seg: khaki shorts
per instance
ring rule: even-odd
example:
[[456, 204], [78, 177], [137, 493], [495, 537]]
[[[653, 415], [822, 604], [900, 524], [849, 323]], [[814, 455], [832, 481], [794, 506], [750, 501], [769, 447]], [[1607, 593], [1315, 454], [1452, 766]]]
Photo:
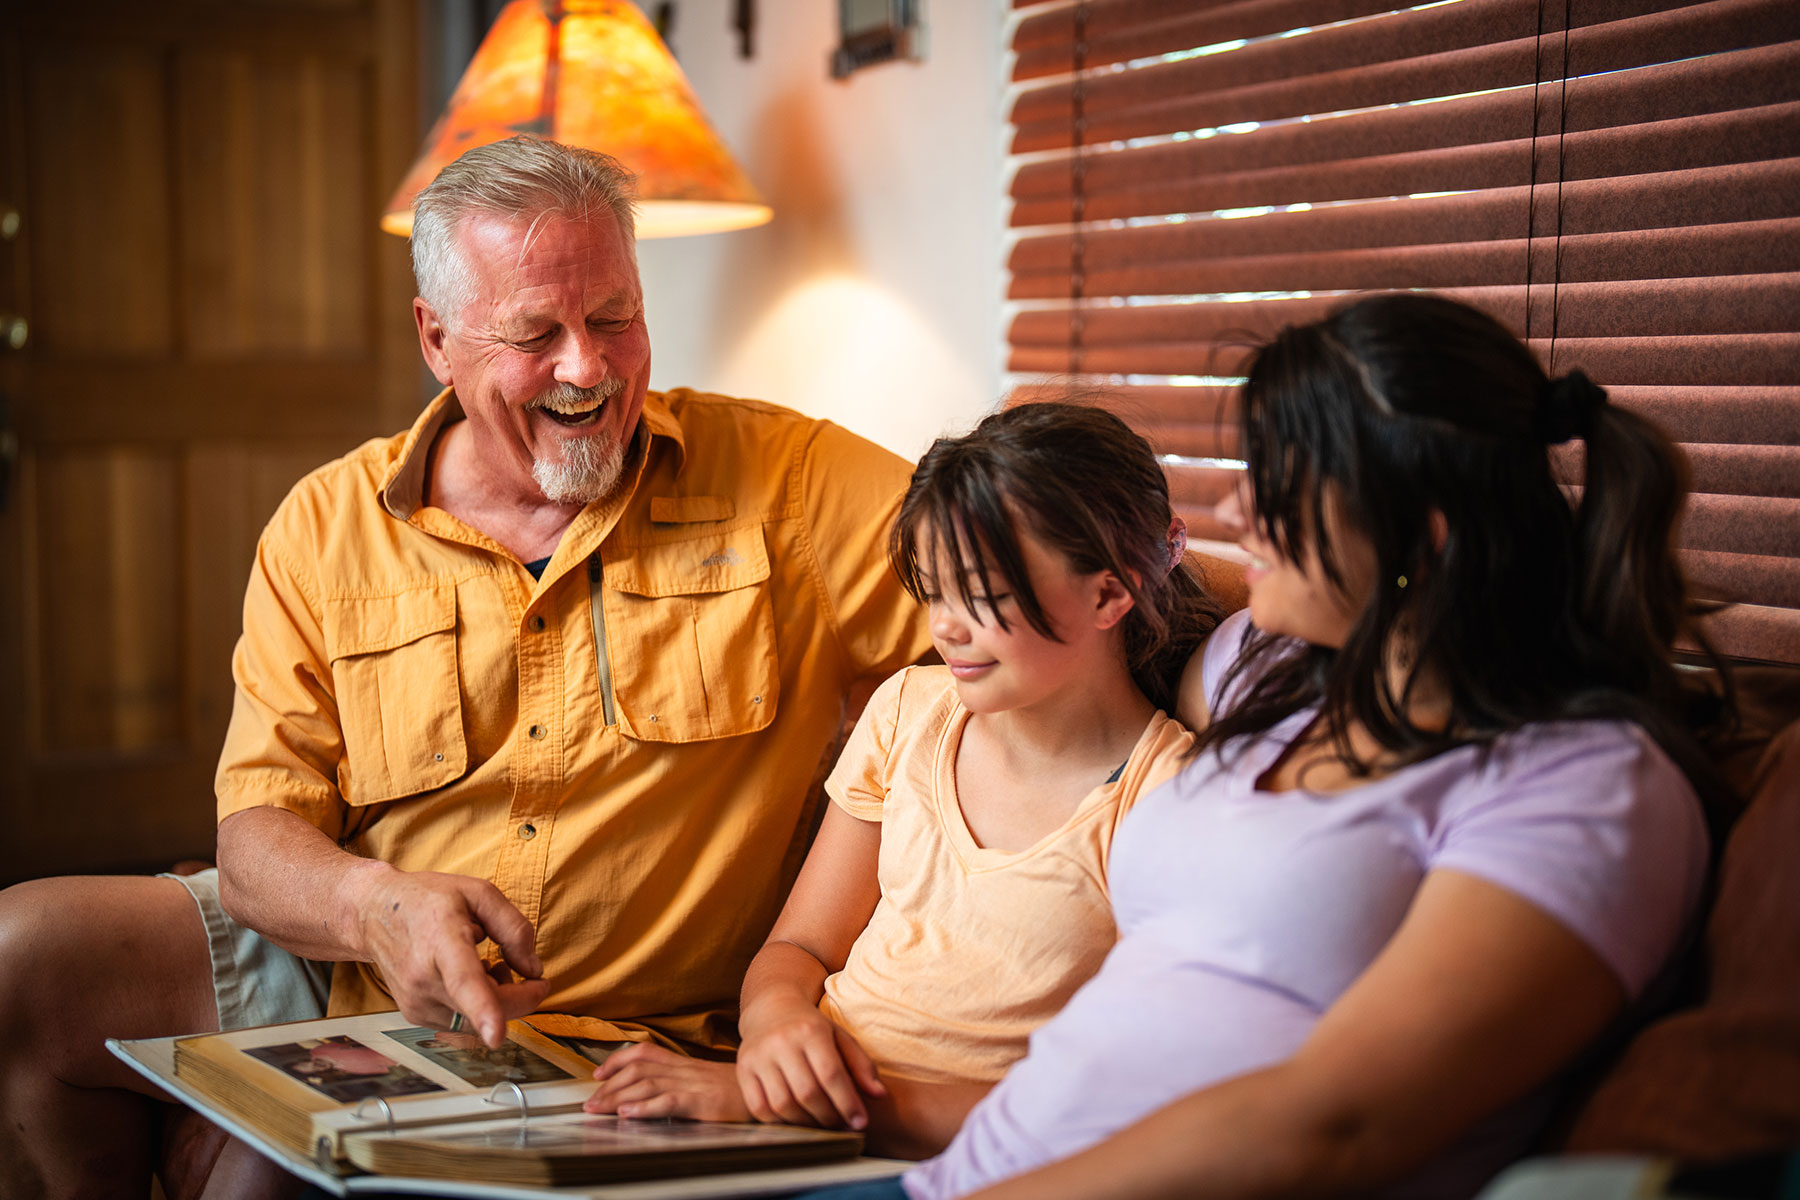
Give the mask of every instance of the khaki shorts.
[[207, 932], [220, 1031], [285, 1022], [318, 1019], [325, 1015], [333, 964], [303, 959], [284, 950], [227, 916], [219, 900], [217, 869], [211, 869], [189, 876], [166, 875], [184, 885], [195, 900]]

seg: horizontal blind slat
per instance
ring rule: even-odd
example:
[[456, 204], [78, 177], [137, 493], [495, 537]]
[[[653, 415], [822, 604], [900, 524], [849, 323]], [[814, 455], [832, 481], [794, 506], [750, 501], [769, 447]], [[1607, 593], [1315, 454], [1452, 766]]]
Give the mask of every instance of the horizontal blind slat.
[[[1576, 282], [1533, 288], [1529, 298], [1535, 310], [1529, 328], [1542, 334], [1552, 331], [1550, 307], [1554, 305], [1554, 329], [1559, 338], [1638, 337], [1716, 333], [1784, 333], [1800, 331], [1800, 273]], [[1521, 306], [1526, 298], [1525, 288], [1516, 288], [1511, 299]]]
[[[1650, 420], [1675, 441], [1682, 444], [1800, 446], [1800, 386], [1671, 386], [1607, 384], [1608, 401]], [[1057, 400], [1098, 403], [1140, 430], [1163, 427], [1212, 429], [1235, 443], [1239, 413], [1236, 385], [1132, 385], [1100, 380], [1064, 377], [1016, 385], [1008, 403]]]
[[[1313, 121], [1275, 123], [1147, 148], [1103, 149], [1084, 154], [1084, 185], [1090, 192], [1131, 185], [1173, 167], [1215, 174], [1344, 161], [1450, 147], [1506, 142], [1531, 137], [1534, 109], [1533, 93], [1527, 89], [1450, 99], [1437, 103], [1321, 117]], [[1022, 167], [1013, 178], [1012, 193], [1021, 199], [1063, 194], [1069, 187], [1072, 163], [1066, 155]]]
[[[1095, 67], [1331, 23], [1384, 12], [1396, 7], [1392, 0], [1276, 0], [1208, 4], [1185, 0], [1132, 0], [1127, 4], [1089, 4], [1086, 9], [1084, 62]], [[1019, 81], [1071, 71], [1076, 12], [1072, 6], [1021, 21], [1011, 40], [1015, 56], [1013, 79]]]
[[1686, 549], [1721, 551], [1735, 554], [1800, 558], [1800, 499], [1694, 493], [1689, 496], [1677, 537], [1677, 545]]
[[1800, 446], [1800, 386], [1770, 387], [1609, 385], [1610, 400], [1646, 418], [1678, 442]]
[[[1679, 446], [1689, 464], [1691, 493], [1800, 499], [1800, 446], [1689, 443]], [[1551, 458], [1555, 475], [1560, 482], [1576, 484], [1585, 476], [1586, 448], [1578, 442], [1556, 448]]]
[[1738, 658], [1791, 664], [1800, 663], [1800, 610], [1754, 604], [1736, 604], [1703, 619], [1702, 624], [1710, 641], [1722, 652]]
[[[1260, 206], [1525, 185], [1533, 181], [1597, 179], [1646, 171], [1684, 170], [1792, 157], [1800, 101], [1570, 135], [1561, 139], [1524, 136], [1495, 141], [1281, 165], [1214, 168], [1208, 146], [1188, 144], [1089, 156], [1081, 173], [1086, 218], [1097, 219], [1238, 209]], [[1014, 226], [1069, 221], [1074, 177], [1065, 163], [1036, 164], [1014, 175]], [[1312, 143], [1323, 150], [1332, 146], [1326, 133], [1319, 132]]]
[[[1563, 237], [1559, 240], [1467, 241], [1416, 246], [1386, 246], [1273, 255], [1150, 260], [1147, 264], [1112, 269], [1086, 259], [1080, 292], [1086, 298], [1208, 294], [1228, 292], [1432, 288], [1468, 284], [1500, 284], [1529, 276], [1546, 282], [1559, 274], [1566, 283], [1655, 278], [1671, 275], [1694, 277], [1800, 270], [1800, 218], [1786, 220]], [[1008, 290], [1011, 299], [1058, 299], [1071, 295], [1072, 274], [1065, 271], [1015, 272]], [[1528, 271], [1528, 253], [1538, 269]]]
[[[1691, 463], [1695, 492], [1800, 497], [1800, 388], [1675, 388], [1609, 387], [1610, 402], [1644, 417], [1679, 444]], [[1241, 450], [1235, 387], [1128, 387], [1082, 386], [1064, 382], [1019, 386], [1008, 403], [1054, 400], [1093, 403], [1116, 414], [1145, 436], [1157, 453], [1193, 457], [1237, 458]], [[1581, 457], [1579, 449], [1565, 449], [1566, 460], [1558, 464], [1558, 478], [1568, 483], [1580, 479]]]
[[[1138, 148], [1103, 148], [1083, 153], [1078, 162], [1065, 155], [1023, 166], [1014, 176], [1010, 192], [1018, 200], [1067, 195], [1078, 165], [1082, 187], [1090, 194], [1134, 186], [1177, 169], [1219, 174], [1336, 163], [1440, 149], [1531, 141], [1535, 118], [1540, 144], [1558, 135], [1555, 92], [1540, 96], [1526, 89], [1369, 111], [1327, 115], [1311, 121], [1262, 124], [1205, 137]], [[1539, 162], [1560, 166], [1563, 178], [1590, 178], [1617, 173], [1607, 166], [1622, 154], [1642, 158], [1646, 150], [1656, 151], [1655, 169], [1665, 170], [1787, 157], [1793, 153], [1794, 114], [1800, 107], [1800, 78], [1766, 90], [1772, 101], [1754, 105], [1728, 103], [1728, 98], [1693, 94], [1688, 102], [1639, 112], [1639, 120], [1567, 130], [1559, 157]], [[1662, 151], [1697, 136], [1727, 136], [1742, 142], [1726, 152], [1703, 148], [1667, 157]]]
[[[1124, 219], [1171, 214], [1219, 212], [1304, 203], [1381, 198], [1439, 192], [1526, 186], [1531, 180], [1531, 144], [1529, 138], [1470, 146], [1460, 146], [1410, 154], [1209, 175], [1191, 170], [1189, 163], [1130, 163], [1131, 171], [1085, 192], [1083, 213], [1088, 220]], [[1016, 228], [1065, 223], [1073, 218], [1072, 192], [1067, 186], [1036, 195], [1016, 196], [1009, 222]]]
[[1695, 593], [1710, 599], [1742, 602], [1746, 600], [1765, 605], [1800, 609], [1800, 559], [1696, 550], [1680, 550], [1677, 557]]
[[[1554, 369], [1560, 373], [1579, 368], [1608, 387], [1622, 385], [1791, 387], [1800, 371], [1800, 334], [1783, 334], [1755, 334], [1675, 335], [1656, 337], [1558, 338], [1554, 347]], [[1551, 347], [1547, 337], [1529, 343], [1541, 361], [1549, 360]]]
[[1800, 498], [1800, 446], [1735, 445], [1704, 443], [1692, 443], [1681, 446], [1689, 462], [1692, 490], [1696, 493], [1747, 495], [1781, 498]]
[[[1381, 199], [1224, 218], [1209, 215], [1115, 227], [1097, 224], [1083, 229], [1083, 258], [1088, 267], [1103, 267], [1186, 258], [1212, 258], [1288, 252], [1326, 252], [1334, 249], [1497, 240], [1522, 236], [1535, 199], [1540, 236], [1554, 236], [1558, 215], [1564, 239], [1591, 234], [1786, 219], [1800, 202], [1800, 157], [1772, 161], [1547, 185], [1477, 190], [1449, 195]], [[1071, 260], [1073, 235], [1066, 230], [1020, 238], [1009, 261], [1014, 271], [1067, 270]]]
[[[1558, 339], [1631, 338], [1693, 334], [1800, 333], [1800, 272], [1683, 279], [1633, 280], [1537, 286], [1509, 285], [1434, 289], [1444, 295], [1474, 304], [1518, 332], [1551, 330], [1552, 305]], [[1245, 329], [1268, 329], [1268, 320], [1290, 323], [1297, 313], [1317, 314], [1342, 302], [1338, 297], [1298, 297], [1261, 301], [1044, 308], [1018, 313], [1011, 326], [1010, 339], [1017, 346], [1064, 345], [1076, 334], [1085, 346], [1190, 341]], [[1528, 301], [1534, 310], [1529, 328], [1525, 319]]]
[[[1603, 384], [1693, 386], [1724, 384], [1742, 386], [1791, 386], [1800, 360], [1800, 334], [1731, 334], [1629, 338], [1561, 338], [1556, 342], [1554, 367], [1559, 373], [1579, 368]], [[1251, 343], [1269, 338], [1284, 324], [1317, 319], [1342, 302], [1342, 298], [1323, 297], [1285, 313], [1244, 314], [1241, 321], [1212, 328], [1213, 337], [1179, 342], [1083, 347], [1076, 365], [1067, 346], [1014, 346], [1009, 357], [1010, 371], [1049, 374], [1074, 370], [1098, 374], [1200, 376], [1238, 375]], [[1529, 343], [1542, 362], [1549, 357], [1549, 338], [1538, 338]]]
[[1157, 453], [1193, 457], [1236, 457], [1239, 439], [1236, 387], [1203, 386], [1185, 387], [1138, 387], [1082, 383], [1071, 380], [1051, 380], [1016, 386], [1007, 398], [1007, 405], [1051, 401], [1092, 404], [1115, 414], [1146, 438]]

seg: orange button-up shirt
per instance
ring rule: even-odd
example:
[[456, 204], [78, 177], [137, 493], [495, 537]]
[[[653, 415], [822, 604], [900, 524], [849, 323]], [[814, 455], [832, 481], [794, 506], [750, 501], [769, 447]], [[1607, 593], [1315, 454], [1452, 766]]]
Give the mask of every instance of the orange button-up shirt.
[[[653, 1035], [711, 1049], [734, 1044], [736, 992], [796, 873], [814, 820], [822, 761], [841, 728], [845, 692], [914, 660], [930, 645], [924, 617], [885, 563], [885, 539], [909, 470], [899, 458], [837, 427], [771, 405], [679, 391], [648, 395], [625, 488], [579, 513], [538, 580], [505, 548], [422, 498], [425, 456], [439, 430], [462, 415], [453, 393], [440, 394], [405, 436], [371, 442], [301, 480], [260, 539], [234, 665], [237, 699], [216, 782], [220, 817], [266, 805], [294, 811], [356, 853], [406, 869], [455, 872], [492, 881], [533, 924], [552, 991], [537, 1022], [549, 1032], [612, 1039]], [[393, 1006], [372, 965], [345, 963], [333, 972], [332, 1014]]]

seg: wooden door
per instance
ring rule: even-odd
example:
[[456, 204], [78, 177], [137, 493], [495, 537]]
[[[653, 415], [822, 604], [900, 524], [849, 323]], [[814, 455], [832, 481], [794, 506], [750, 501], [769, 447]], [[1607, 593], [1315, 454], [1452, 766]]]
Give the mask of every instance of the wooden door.
[[416, 0], [88, 0], [12, 7], [0, 51], [0, 474], [0, 741], [0, 884], [43, 873], [159, 869], [180, 858], [210, 856], [213, 840], [212, 776], [232, 703], [229, 665], [255, 540], [280, 497], [300, 474], [371, 436], [406, 426], [423, 392], [408, 304], [412, 291], [403, 242], [377, 231], [379, 210], [418, 142]]

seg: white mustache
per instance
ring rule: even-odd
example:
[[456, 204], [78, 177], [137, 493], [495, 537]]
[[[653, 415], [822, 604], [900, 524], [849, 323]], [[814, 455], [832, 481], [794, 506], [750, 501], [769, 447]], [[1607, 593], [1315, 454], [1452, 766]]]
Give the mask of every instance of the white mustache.
[[565, 413], [582, 411], [598, 405], [618, 395], [623, 387], [623, 382], [616, 378], [609, 378], [590, 388], [583, 388], [567, 383], [558, 383], [531, 399], [527, 404], [528, 409], [542, 408]]

